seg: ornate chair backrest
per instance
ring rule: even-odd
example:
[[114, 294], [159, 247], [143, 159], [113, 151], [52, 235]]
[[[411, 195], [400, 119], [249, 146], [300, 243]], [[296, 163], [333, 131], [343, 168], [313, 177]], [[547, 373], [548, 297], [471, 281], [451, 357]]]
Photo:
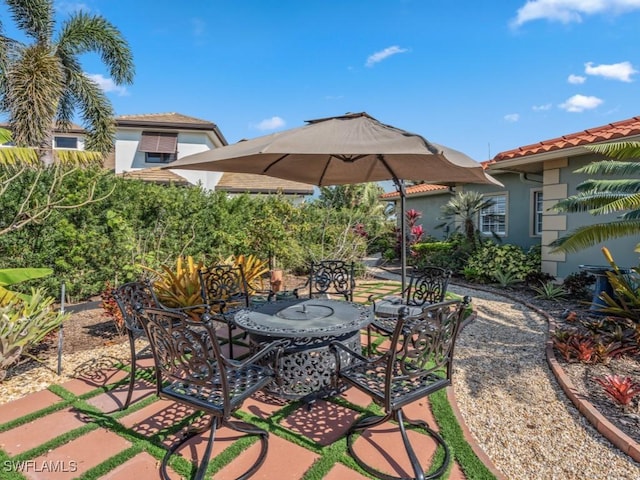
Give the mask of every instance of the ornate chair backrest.
[[248, 287], [242, 266], [240, 265], [217, 264], [200, 269], [199, 273], [201, 284], [203, 302], [212, 305], [218, 301], [223, 300], [227, 307], [249, 307], [250, 302], [249, 300]]
[[410, 280], [405, 301], [407, 305], [420, 306], [427, 304], [443, 302], [451, 275], [451, 270], [447, 270], [443, 268], [431, 266], [427, 266], [413, 270]]
[[310, 297], [316, 296], [320, 294], [336, 294], [343, 295], [347, 301], [353, 301], [353, 294], [355, 287], [354, 264], [339, 260], [326, 260], [318, 262], [313, 262], [310, 267], [309, 286], [309, 293]]
[[165, 382], [177, 382], [183, 391], [182, 395], [186, 399], [193, 396], [198, 397], [200, 392], [220, 392], [219, 397], [215, 397], [217, 403], [210, 406], [227, 417], [232, 411], [229, 380], [226, 371], [228, 362], [221, 353], [214, 326], [207, 312], [202, 315], [198, 321], [183, 312], [158, 308], [146, 308], [140, 320], [145, 330], [154, 356], [157, 390], [160, 395]]
[[150, 284], [147, 282], [136, 281], [126, 283], [118, 287], [113, 290], [113, 296], [122, 314], [126, 328], [133, 332], [142, 332], [142, 326], [140, 323], [141, 312], [148, 307], [154, 307], [159, 305]]
[[418, 398], [425, 395], [424, 386], [433, 384], [434, 375], [441, 376], [444, 381], [439, 383], [438, 389], [451, 384], [453, 354], [456, 340], [465, 311], [470, 299], [466, 296], [464, 300], [453, 300], [434, 304], [424, 307], [421, 316], [405, 317], [401, 314], [397, 321], [388, 352], [379, 359], [385, 364], [385, 402], [387, 407], [403, 398], [402, 403]]

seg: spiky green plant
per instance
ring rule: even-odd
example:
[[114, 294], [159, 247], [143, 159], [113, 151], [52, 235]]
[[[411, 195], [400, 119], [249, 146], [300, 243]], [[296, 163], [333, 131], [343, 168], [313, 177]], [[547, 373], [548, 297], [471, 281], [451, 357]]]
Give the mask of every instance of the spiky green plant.
[[52, 309], [54, 298], [44, 296], [42, 290], [32, 290], [32, 294], [26, 300], [15, 298], [0, 306], [0, 382], [5, 378], [7, 369], [18, 361], [23, 354], [31, 347], [41, 342], [47, 334], [59, 327], [69, 315]]

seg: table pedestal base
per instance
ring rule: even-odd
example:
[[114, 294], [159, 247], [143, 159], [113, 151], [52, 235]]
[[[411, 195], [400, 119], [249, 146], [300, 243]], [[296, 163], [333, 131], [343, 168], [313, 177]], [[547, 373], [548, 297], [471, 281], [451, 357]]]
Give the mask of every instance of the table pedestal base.
[[[301, 400], [310, 402], [318, 398], [325, 398], [339, 393], [345, 389], [344, 385], [338, 385], [333, 377], [336, 369], [335, 353], [329, 349], [330, 343], [337, 340], [343, 343], [349, 348], [356, 351], [361, 351], [360, 331], [355, 331], [339, 337], [333, 336], [324, 337], [286, 338], [282, 339], [290, 342], [285, 348], [277, 366], [276, 381], [267, 386], [266, 391], [276, 396], [290, 400]], [[252, 350], [258, 348], [259, 344], [275, 340], [275, 338], [251, 334]], [[341, 357], [342, 366], [349, 365], [354, 358], [339, 350]]]

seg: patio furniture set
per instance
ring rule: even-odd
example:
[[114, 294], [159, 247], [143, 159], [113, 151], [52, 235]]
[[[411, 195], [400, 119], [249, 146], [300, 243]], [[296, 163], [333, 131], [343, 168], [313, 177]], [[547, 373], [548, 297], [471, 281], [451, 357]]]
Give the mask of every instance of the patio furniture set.
[[[450, 272], [429, 268], [414, 272], [403, 297], [382, 299], [366, 305], [352, 302], [355, 284], [353, 263], [331, 260], [312, 264], [306, 286], [294, 291], [294, 298], [278, 301], [273, 294], [253, 304], [241, 268], [228, 266], [213, 266], [200, 271], [203, 305], [184, 309], [167, 308], [159, 303], [149, 282], [131, 282], [115, 290], [114, 295], [123, 314], [129, 337], [131, 356], [131, 374], [128, 394], [123, 409], [131, 402], [137, 359], [148, 352], [135, 352], [135, 339], [142, 334], [146, 336], [155, 365], [156, 391], [159, 396], [188, 406], [211, 417], [205, 426], [191, 430], [168, 450], [160, 467], [162, 478], [168, 479], [167, 467], [171, 456], [193, 437], [209, 430], [208, 442], [194, 478], [204, 479], [217, 428], [225, 426], [248, 435], [258, 435], [260, 442], [259, 458], [238, 478], [247, 479], [259, 469], [267, 454], [268, 432], [256, 426], [233, 419], [233, 415], [246, 399], [261, 390], [287, 400], [306, 402], [310, 409], [316, 399], [335, 395], [349, 387], [354, 387], [368, 395], [383, 408], [384, 415], [360, 417], [347, 431], [347, 443], [350, 454], [361, 468], [377, 478], [388, 479], [398, 478], [379, 471], [353, 449], [353, 440], [365, 431], [391, 420], [396, 421], [416, 479], [438, 478], [445, 472], [450, 461], [449, 449], [443, 439], [423, 421], [405, 418], [403, 407], [451, 384], [453, 348], [469, 299], [443, 301]], [[406, 427], [421, 427], [444, 451], [444, 458], [438, 467], [427, 474], [407, 435]], [[249, 336], [250, 356], [241, 360], [233, 358], [233, 334]], [[371, 341], [372, 329], [388, 338], [388, 347], [374, 353]], [[226, 325], [230, 355], [224, 356], [221, 347], [224, 342], [217, 334], [218, 322]], [[369, 347], [363, 353], [360, 338], [366, 328]]]

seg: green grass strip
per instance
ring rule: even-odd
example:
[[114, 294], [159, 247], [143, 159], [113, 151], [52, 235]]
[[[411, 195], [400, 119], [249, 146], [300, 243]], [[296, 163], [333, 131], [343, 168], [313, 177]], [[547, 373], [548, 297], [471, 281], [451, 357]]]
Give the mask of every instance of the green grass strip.
[[496, 478], [493, 474], [476, 455], [473, 451], [471, 447], [467, 442], [448, 401], [445, 390], [443, 389], [429, 396], [432, 412], [440, 428], [440, 432], [450, 448], [453, 455], [460, 465], [467, 478], [477, 480], [495, 480]]

